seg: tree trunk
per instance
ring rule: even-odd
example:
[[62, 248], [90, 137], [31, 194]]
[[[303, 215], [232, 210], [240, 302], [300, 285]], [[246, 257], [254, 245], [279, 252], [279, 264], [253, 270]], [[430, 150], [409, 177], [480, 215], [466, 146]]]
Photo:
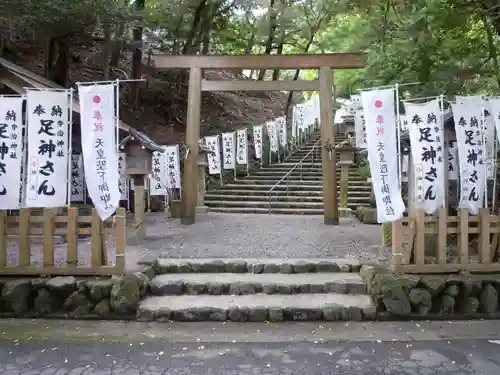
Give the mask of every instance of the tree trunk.
[[104, 80], [110, 80], [110, 59], [112, 51], [113, 45], [111, 38], [111, 28], [109, 22], [105, 21], [103, 26], [104, 32], [104, 49], [102, 59], [103, 57], [103, 72]]
[[125, 30], [125, 26], [124, 23], [120, 23], [117, 27], [117, 28], [110, 58], [110, 66], [117, 67], [119, 66], [119, 62], [123, 45], [123, 35]]
[[[277, 18], [275, 7], [275, 0], [270, 0], [269, 9], [269, 33], [268, 38], [265, 45], [265, 49], [264, 53], [266, 54], [270, 54], [272, 50], [272, 47], [274, 38], [274, 34], [277, 26], [276, 21], [276, 16]], [[259, 72], [258, 80], [263, 80], [265, 76], [266, 71], [267, 70], [263, 69]]]
[[54, 66], [52, 70], [50, 79], [56, 83], [66, 88], [69, 87], [69, 66], [70, 52], [68, 40], [66, 38], [62, 38], [57, 40], [58, 48], [58, 54], [57, 59]]
[[207, 0], [201, 0], [196, 8], [194, 16], [193, 21], [189, 34], [182, 51], [182, 54], [186, 54], [190, 53], [193, 46], [193, 42], [197, 33], [198, 27], [200, 23], [202, 17], [203, 11], [207, 5]]
[[[133, 28], [133, 38], [135, 45], [132, 57], [132, 79], [141, 79], [141, 70], [143, 53], [142, 52], [143, 26], [138, 25]], [[139, 102], [139, 82], [132, 82], [131, 86], [132, 100], [134, 106], [138, 108]], [[135, 6], [137, 11], [142, 11], [145, 6], [145, 0], [135, 0]]]
[[[309, 49], [311, 46], [313, 42], [316, 32], [316, 30], [313, 30], [311, 34], [310, 38], [303, 51], [303, 53], [308, 53]], [[287, 116], [293, 97], [293, 91], [290, 91], [287, 98], [287, 101], [285, 109], [285, 116]], [[297, 69], [294, 75], [293, 80], [297, 80], [299, 77], [300, 73], [300, 69]]]
[[[279, 43], [278, 44], [276, 53], [277, 55], [281, 55], [283, 52], [285, 37], [284, 28], [282, 27], [280, 27], [281, 31], [280, 29]], [[272, 80], [275, 81], [279, 79], [280, 69], [274, 69], [273, 73]]]
[[45, 57], [45, 66], [44, 71], [45, 77], [49, 78], [50, 80], [51, 76], [54, 63], [55, 57], [56, 42], [54, 38], [51, 37], [47, 45]]

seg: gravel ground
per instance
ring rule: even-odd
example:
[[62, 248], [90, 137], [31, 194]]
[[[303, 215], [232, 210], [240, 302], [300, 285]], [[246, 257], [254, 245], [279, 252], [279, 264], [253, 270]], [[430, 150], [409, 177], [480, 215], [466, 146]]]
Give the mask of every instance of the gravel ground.
[[[144, 256], [156, 256], [168, 258], [346, 258], [360, 260], [375, 260], [384, 261], [389, 258], [390, 250], [380, 248], [381, 235], [379, 226], [361, 224], [355, 219], [342, 218], [340, 226], [327, 226], [323, 224], [323, 218], [315, 216], [295, 216], [211, 213], [197, 216], [197, 222], [191, 226], [182, 226], [178, 219], [166, 218], [164, 213], [153, 213], [148, 215], [145, 240], [139, 241], [135, 239], [131, 230], [127, 230], [127, 265], [132, 266]], [[81, 266], [90, 264], [90, 239], [81, 239], [78, 245], [78, 259]], [[43, 264], [43, 249], [38, 240], [31, 244], [31, 264], [36, 266]], [[55, 244], [55, 264], [62, 265], [66, 263], [66, 244]], [[17, 240], [9, 239], [8, 264], [15, 265], [18, 261]], [[108, 257], [113, 265], [115, 257], [114, 241], [108, 241]]]
[[171, 258], [340, 258], [347, 258], [361, 260], [387, 260], [390, 254], [389, 249], [380, 249], [381, 234], [379, 226], [361, 224], [355, 219], [342, 218], [340, 226], [328, 226], [323, 224], [323, 217], [313, 216], [269, 215], [210, 213], [206, 215], [199, 215], [195, 224], [190, 226], [182, 226], [177, 219], [165, 219], [164, 214], [151, 214], [148, 218], [147, 235], [139, 246], [133, 246], [137, 252]]

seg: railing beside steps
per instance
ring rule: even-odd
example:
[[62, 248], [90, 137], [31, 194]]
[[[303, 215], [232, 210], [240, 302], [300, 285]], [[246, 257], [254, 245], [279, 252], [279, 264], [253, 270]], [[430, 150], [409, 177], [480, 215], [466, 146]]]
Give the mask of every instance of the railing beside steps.
[[286, 193], [288, 197], [288, 182], [289, 184], [288, 178], [296, 169], [300, 167], [300, 180], [302, 180], [302, 176], [303, 164], [306, 159], [311, 158], [311, 162], [313, 165], [314, 161], [315, 151], [322, 139], [318, 139], [314, 144], [311, 150], [288, 171], [268, 192], [269, 204], [269, 214], [271, 214], [271, 208], [272, 192], [284, 181], [286, 181]]

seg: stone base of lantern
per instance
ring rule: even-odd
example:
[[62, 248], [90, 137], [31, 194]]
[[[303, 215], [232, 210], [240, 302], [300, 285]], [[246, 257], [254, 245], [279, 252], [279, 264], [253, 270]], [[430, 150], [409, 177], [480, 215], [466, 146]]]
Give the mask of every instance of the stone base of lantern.
[[199, 214], [205, 214], [209, 212], [209, 207], [207, 206], [196, 206], [196, 213]]

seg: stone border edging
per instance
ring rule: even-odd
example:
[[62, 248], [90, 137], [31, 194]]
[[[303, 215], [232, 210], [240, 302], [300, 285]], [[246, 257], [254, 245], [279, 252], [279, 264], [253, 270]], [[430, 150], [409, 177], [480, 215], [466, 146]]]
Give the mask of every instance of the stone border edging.
[[396, 276], [386, 268], [373, 265], [369, 266], [365, 265], [360, 269], [360, 275], [367, 285], [368, 294], [370, 294], [377, 309], [377, 317], [382, 320], [395, 319], [414, 319], [419, 318], [427, 319], [439, 317], [446, 319], [453, 317], [464, 319], [471, 318], [493, 318], [500, 317], [500, 274], [472, 275], [468, 273], [446, 275], [406, 275]]

